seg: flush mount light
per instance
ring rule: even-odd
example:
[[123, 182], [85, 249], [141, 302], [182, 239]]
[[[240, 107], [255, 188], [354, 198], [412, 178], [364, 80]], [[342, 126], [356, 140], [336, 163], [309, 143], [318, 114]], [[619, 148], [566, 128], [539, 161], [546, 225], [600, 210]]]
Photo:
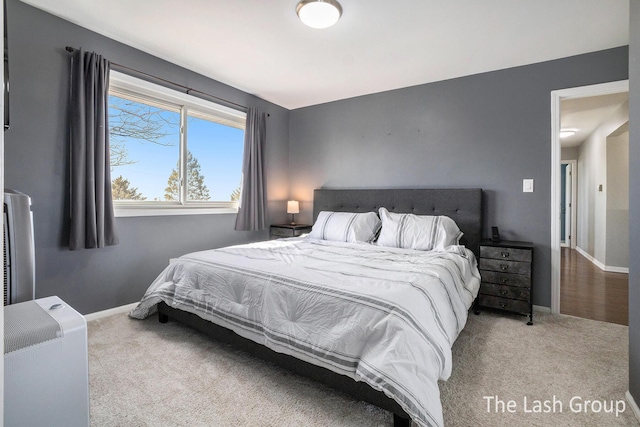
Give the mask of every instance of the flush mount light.
[[335, 24], [339, 19], [342, 13], [342, 7], [336, 0], [303, 0], [296, 6], [296, 12], [303, 23], [312, 28], [319, 29], [327, 28]]
[[560, 138], [564, 138], [572, 136], [577, 132], [575, 130], [567, 129], [565, 130], [561, 130], [560, 133]]

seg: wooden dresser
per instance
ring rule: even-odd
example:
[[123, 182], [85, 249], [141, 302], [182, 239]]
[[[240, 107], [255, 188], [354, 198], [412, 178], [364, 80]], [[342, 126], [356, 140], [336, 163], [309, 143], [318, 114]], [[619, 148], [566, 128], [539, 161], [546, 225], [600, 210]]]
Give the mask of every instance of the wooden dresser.
[[500, 241], [496, 242], [483, 239], [480, 243], [480, 255], [478, 265], [481, 276], [481, 285], [475, 311], [478, 315], [481, 307], [487, 307], [522, 314], [529, 316], [528, 326], [533, 324], [533, 306], [532, 302], [533, 286], [532, 278], [534, 246], [532, 242], [508, 241]]

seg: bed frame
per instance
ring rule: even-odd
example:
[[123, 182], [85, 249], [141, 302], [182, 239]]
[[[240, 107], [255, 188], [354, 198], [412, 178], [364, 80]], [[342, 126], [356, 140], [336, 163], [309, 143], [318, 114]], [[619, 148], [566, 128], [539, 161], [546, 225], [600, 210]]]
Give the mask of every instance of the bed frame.
[[[479, 245], [482, 235], [482, 189], [446, 189], [368, 189], [356, 190], [334, 189], [315, 189], [314, 194], [314, 207], [313, 216], [314, 222], [320, 211], [364, 212], [377, 211], [379, 207], [385, 207], [392, 212], [422, 215], [445, 215], [455, 220], [464, 235], [461, 242], [478, 255]], [[300, 360], [288, 355], [278, 353], [264, 346], [239, 336], [230, 330], [207, 321], [194, 314], [171, 308], [162, 301], [158, 306], [159, 322], [164, 323], [171, 319], [190, 326], [220, 341], [232, 344], [233, 346], [298, 374], [327, 385], [354, 397], [394, 413], [394, 427], [410, 427], [410, 417], [397, 402], [363, 382], [357, 382], [350, 378]]]

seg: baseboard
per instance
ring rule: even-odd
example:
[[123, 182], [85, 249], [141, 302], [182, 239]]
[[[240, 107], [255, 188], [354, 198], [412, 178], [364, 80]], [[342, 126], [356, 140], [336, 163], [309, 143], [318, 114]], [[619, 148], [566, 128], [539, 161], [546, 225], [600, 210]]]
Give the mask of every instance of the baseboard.
[[607, 272], [622, 273], [629, 273], [629, 267], [624, 267], [608, 266], [598, 260], [581, 248], [576, 246], [575, 250], [600, 269]]
[[622, 273], [629, 274], [629, 268], [627, 267], [619, 267], [609, 266], [605, 266], [605, 271], [607, 272]]
[[579, 246], [576, 246], [576, 251], [599, 268], [604, 271], [605, 267], [605, 265], [599, 261]]
[[87, 322], [110, 316], [115, 314], [126, 313], [130, 311], [138, 305], [138, 302], [133, 303], [117, 307], [101, 311], [88, 314], [84, 316]]
[[640, 423], [640, 408], [635, 401], [633, 397], [628, 390], [625, 394], [626, 399], [635, 416], [638, 420]]
[[541, 306], [535, 305], [533, 305], [533, 310], [538, 312], [547, 313], [551, 313], [551, 311], [550, 307]]

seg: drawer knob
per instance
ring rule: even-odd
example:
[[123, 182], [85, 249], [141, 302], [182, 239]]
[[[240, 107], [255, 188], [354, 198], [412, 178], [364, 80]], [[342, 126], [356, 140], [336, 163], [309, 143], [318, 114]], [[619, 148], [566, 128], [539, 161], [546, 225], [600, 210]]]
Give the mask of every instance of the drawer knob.
[[508, 283], [508, 278], [506, 277], [500, 277], [500, 283], [504, 284]]
[[508, 293], [508, 291], [506, 290], [502, 290], [499, 292], [503, 295], [507, 295]]
[[503, 302], [500, 302], [499, 304], [502, 309], [503, 307], [503, 309], [507, 307], [507, 304]]
[[509, 258], [510, 254], [509, 252], [501, 252], [502, 259], [503, 258]]
[[501, 264], [500, 267], [501, 270], [503, 271], [507, 271], [509, 267], [508, 265]]

